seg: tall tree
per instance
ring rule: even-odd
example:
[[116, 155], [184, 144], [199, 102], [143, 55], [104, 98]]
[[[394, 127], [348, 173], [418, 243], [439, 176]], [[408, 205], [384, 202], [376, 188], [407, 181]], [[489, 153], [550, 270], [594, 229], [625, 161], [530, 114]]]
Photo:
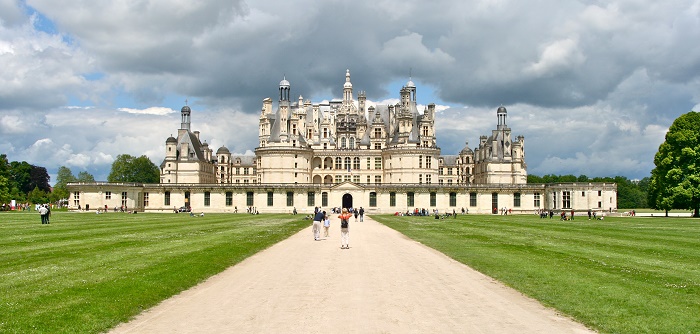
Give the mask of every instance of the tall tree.
[[144, 155], [137, 158], [127, 154], [119, 155], [112, 165], [111, 171], [108, 177], [108, 182], [126, 182], [149, 183], [158, 183], [160, 180], [160, 169]]
[[700, 113], [692, 111], [677, 118], [670, 127], [665, 138], [665, 142], [661, 144], [654, 158], [655, 167], [652, 171], [649, 186], [649, 204], [654, 208], [663, 210], [676, 209], [694, 209], [694, 217], [700, 217], [700, 130]]
[[30, 176], [30, 186], [32, 189], [37, 188], [45, 192], [50, 192], [51, 190], [50, 181], [50, 177], [45, 167], [41, 167], [33, 165], [31, 165]]
[[58, 168], [57, 174], [56, 183], [53, 188], [52, 194], [53, 199], [56, 200], [64, 199], [68, 197], [69, 193], [67, 188], [67, 184], [72, 182], [76, 182], [76, 178], [68, 167], [62, 166]]

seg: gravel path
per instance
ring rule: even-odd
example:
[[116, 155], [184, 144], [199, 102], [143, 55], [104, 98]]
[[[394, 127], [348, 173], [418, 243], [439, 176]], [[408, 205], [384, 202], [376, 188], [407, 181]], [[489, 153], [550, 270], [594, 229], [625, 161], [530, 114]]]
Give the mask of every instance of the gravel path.
[[111, 333], [520, 333], [592, 333], [582, 325], [566, 318], [494, 280], [366, 217], [364, 222], [350, 222], [350, 249], [340, 249], [339, 220], [333, 216], [330, 237], [314, 242], [310, 224], [308, 228], [228, 269], [197, 286], [167, 300], [114, 329]]

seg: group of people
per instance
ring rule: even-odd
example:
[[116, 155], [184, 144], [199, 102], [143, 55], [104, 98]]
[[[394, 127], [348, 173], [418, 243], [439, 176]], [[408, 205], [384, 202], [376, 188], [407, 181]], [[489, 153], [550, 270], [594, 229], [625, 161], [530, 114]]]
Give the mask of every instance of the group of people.
[[50, 222], [50, 218], [51, 212], [50, 208], [48, 204], [43, 204], [42, 206], [41, 204], [37, 210], [39, 213], [41, 217], [41, 223], [44, 224], [49, 224]]
[[[338, 217], [340, 221], [341, 245], [341, 249], [349, 249], [349, 221], [354, 216], [356, 222], [359, 216], [361, 221], [363, 221], [364, 209], [355, 210], [352, 212], [346, 208], [342, 208]], [[330, 217], [327, 212], [318, 207], [315, 207], [313, 220], [312, 231], [316, 241], [321, 240], [320, 232], [322, 225], [324, 230], [324, 237], [329, 237], [330, 221]], [[335, 207], [331, 212], [336, 213]]]

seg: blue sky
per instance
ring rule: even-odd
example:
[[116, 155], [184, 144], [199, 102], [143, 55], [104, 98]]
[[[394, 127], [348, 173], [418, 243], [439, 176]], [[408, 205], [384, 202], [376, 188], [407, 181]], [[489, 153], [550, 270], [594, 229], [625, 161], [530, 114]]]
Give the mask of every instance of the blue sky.
[[118, 154], [147, 155], [157, 165], [163, 160], [165, 139], [179, 128], [179, 111], [186, 99], [193, 110], [192, 125], [215, 148], [224, 144], [237, 154], [251, 154], [257, 144], [257, 119], [264, 97], [276, 97], [278, 83], [284, 76], [292, 83], [292, 94], [317, 101], [340, 97], [346, 69], [350, 69], [355, 90], [364, 90], [372, 103], [390, 103], [410, 77], [417, 84], [419, 104], [438, 104], [437, 138], [443, 154], [456, 154], [468, 142], [473, 149], [480, 135], [489, 135], [496, 124], [495, 111], [501, 104], [508, 109], [508, 124], [515, 135], [524, 135], [528, 170], [532, 174], [646, 177], [654, 166], [652, 159], [674, 119], [700, 105], [700, 32], [700, 1], [615, 1], [603, 2], [543, 0], [535, 2], [499, 0], [411, 2], [395, 0], [342, 2], [338, 1], [214, 1], [201, 2], [156, 0], [99, 2], [76, 0], [67, 5], [49, 0], [0, 0], [0, 152], [15, 160], [45, 166], [53, 176], [60, 165], [91, 172], [99, 180], [105, 180], [112, 162]]

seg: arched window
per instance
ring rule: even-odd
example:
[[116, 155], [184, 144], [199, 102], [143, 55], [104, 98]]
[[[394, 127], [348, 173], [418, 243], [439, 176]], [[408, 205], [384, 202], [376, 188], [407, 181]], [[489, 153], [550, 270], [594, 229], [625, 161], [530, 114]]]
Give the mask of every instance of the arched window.
[[344, 161], [345, 162], [344, 165], [344, 169], [350, 170], [351, 166], [351, 161], [350, 157], [346, 157]]
[[346, 138], [344, 137], [342, 138], [341, 139], [341, 148], [344, 149], [347, 147]]
[[349, 142], [349, 147], [350, 149], [354, 149], [355, 147], [355, 139], [354, 137], [350, 137]]
[[338, 156], [335, 160], [335, 169], [342, 169], [342, 159], [339, 157]]
[[353, 169], [359, 170], [360, 168], [360, 159], [359, 157], [355, 157], [353, 160]]

